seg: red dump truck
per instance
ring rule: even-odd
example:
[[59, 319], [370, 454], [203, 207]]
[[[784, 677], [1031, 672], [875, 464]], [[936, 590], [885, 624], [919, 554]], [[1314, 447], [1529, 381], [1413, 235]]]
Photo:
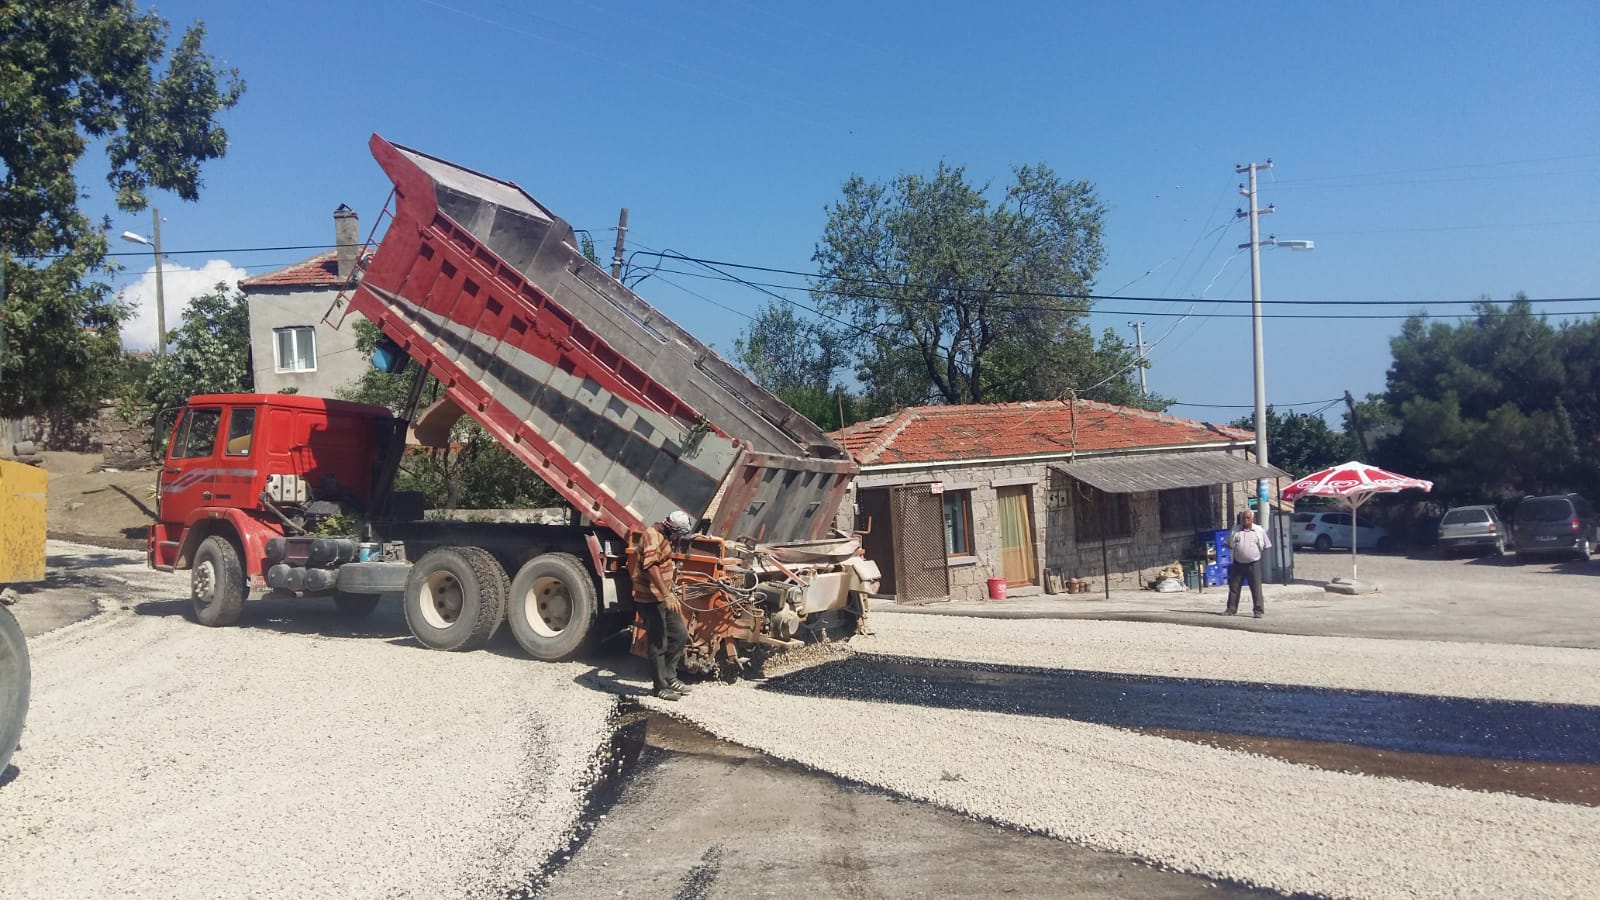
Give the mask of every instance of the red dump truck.
[[[394, 373], [418, 363], [409, 400], [402, 411], [296, 395], [208, 395], [192, 397], [175, 419], [160, 479], [160, 522], [149, 530], [149, 564], [160, 570], [190, 570], [196, 618], [208, 626], [232, 623], [252, 590], [330, 597], [343, 612], [365, 614], [383, 593], [402, 593], [407, 622], [418, 641], [453, 651], [482, 645], [506, 621], [522, 648], [539, 660], [570, 657], [613, 624], [624, 626], [633, 619], [625, 562], [634, 534], [678, 508], [699, 520], [698, 533], [678, 547], [691, 637], [687, 668], [728, 673], [748, 644], [791, 646], [822, 621], [851, 629], [878, 588], [878, 569], [861, 553], [859, 537], [834, 530], [835, 517], [857, 468], [838, 444], [582, 255], [572, 227], [515, 185], [373, 136], [370, 150], [395, 185], [382, 241], [362, 252], [353, 289], [339, 315], [358, 312], [382, 331], [374, 363]], [[568, 525], [487, 524], [428, 520], [415, 497], [392, 489], [408, 440], [438, 446], [461, 415], [468, 415], [571, 504]], [[416, 409], [425, 374], [441, 382], [444, 397], [425, 410]], [[329, 525], [354, 521], [350, 534], [328, 534]]]

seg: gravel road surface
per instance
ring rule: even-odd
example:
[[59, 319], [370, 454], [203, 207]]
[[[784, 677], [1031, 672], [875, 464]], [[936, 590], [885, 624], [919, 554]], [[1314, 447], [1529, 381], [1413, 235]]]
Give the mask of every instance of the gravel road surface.
[[[251, 605], [242, 627], [208, 630], [183, 617], [188, 579], [146, 571], [142, 554], [82, 548], [82, 559], [102, 578], [127, 580], [132, 602], [104, 601], [101, 615], [29, 640], [34, 676], [32, 703], [14, 778], [0, 790], [0, 894], [15, 897], [434, 897], [481, 895], [515, 882], [559, 847], [578, 814], [597, 751], [607, 745], [615, 696], [574, 685], [591, 667], [581, 664], [539, 665], [507, 653], [450, 654], [424, 650], [407, 635], [397, 604], [384, 603], [372, 618], [353, 624], [314, 603]], [[67, 546], [51, 543], [53, 558]]]
[[[94, 577], [104, 613], [31, 639], [35, 692], [16, 772], [0, 789], [0, 893], [23, 897], [305, 897], [497, 896], [545, 864], [577, 823], [621, 694], [639, 693], [630, 660], [541, 665], [521, 658], [511, 643], [464, 655], [422, 650], [409, 636], [393, 601], [354, 623], [313, 602], [253, 601], [240, 628], [205, 629], [186, 619], [186, 579], [144, 571], [142, 555], [52, 544], [51, 555]], [[1600, 809], [1344, 773], [1072, 720], [934, 707], [904, 694], [863, 701], [783, 694], [749, 683], [701, 686], [681, 704], [642, 701], [729, 740], [900, 796], [1194, 874], [1291, 892], [1358, 897], [1600, 897]], [[1600, 707], [1600, 650], [1283, 635], [1136, 622], [978, 620], [947, 616], [874, 616], [875, 634], [843, 648], [814, 647], [783, 662], [792, 668], [850, 653], [1548, 703]], [[772, 847], [775, 858], [805, 857], [807, 846]], [[753, 809], [784, 800], [757, 794]]]

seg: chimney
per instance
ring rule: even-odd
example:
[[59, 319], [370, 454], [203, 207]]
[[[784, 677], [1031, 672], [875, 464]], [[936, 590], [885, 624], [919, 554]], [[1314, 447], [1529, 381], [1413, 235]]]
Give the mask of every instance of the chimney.
[[342, 280], [350, 278], [354, 270], [359, 249], [359, 222], [357, 213], [342, 203], [334, 212], [337, 271], [337, 277]]

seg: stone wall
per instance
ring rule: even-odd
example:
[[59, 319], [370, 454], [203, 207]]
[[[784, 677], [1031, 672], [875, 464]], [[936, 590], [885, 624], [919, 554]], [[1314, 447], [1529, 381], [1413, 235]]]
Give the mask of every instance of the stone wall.
[[150, 440], [151, 430], [149, 422], [124, 422], [119, 413], [120, 406], [114, 401], [104, 401], [93, 418], [84, 421], [64, 416], [13, 419], [0, 422], [0, 454], [10, 455], [15, 444], [26, 441], [34, 444], [36, 450], [102, 453], [105, 457], [105, 465], [115, 468], [140, 468], [154, 464], [150, 454]]

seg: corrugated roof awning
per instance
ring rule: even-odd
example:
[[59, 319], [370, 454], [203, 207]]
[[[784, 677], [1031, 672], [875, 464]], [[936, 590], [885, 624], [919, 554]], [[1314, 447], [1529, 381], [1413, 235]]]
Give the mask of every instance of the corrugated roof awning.
[[1107, 493], [1135, 493], [1253, 481], [1262, 477], [1291, 477], [1286, 472], [1271, 466], [1263, 468], [1252, 461], [1220, 452], [1175, 453], [1092, 458], [1052, 468]]

